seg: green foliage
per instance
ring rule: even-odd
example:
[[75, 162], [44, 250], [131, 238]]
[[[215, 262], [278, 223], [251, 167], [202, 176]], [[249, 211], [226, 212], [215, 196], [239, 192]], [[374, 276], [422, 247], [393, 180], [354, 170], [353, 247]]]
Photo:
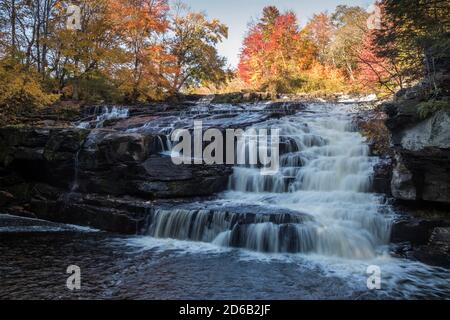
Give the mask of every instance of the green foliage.
[[336, 29], [334, 35], [334, 39], [330, 45], [328, 52], [328, 59], [334, 63], [336, 67], [345, 70], [348, 77], [354, 80], [358, 62], [358, 49], [362, 44], [364, 37], [367, 32], [367, 25], [368, 13], [359, 7], [349, 7], [344, 5], [340, 5], [336, 9], [331, 18], [331, 20]]
[[88, 104], [105, 102], [112, 103], [120, 100], [120, 93], [111, 81], [106, 77], [100, 74], [94, 74], [87, 78], [84, 78], [79, 81], [80, 95], [80, 99]]
[[187, 88], [199, 87], [207, 83], [223, 84], [227, 79], [227, 74], [225, 69], [226, 59], [220, 56], [215, 46], [228, 36], [228, 27], [216, 19], [208, 20], [205, 14], [192, 12], [185, 4], [178, 3], [175, 8], [175, 13], [171, 20], [171, 29], [173, 36], [167, 42], [168, 51], [174, 61], [173, 72], [168, 74], [166, 78], [169, 84], [169, 90], [172, 94], [176, 94], [181, 90]]
[[421, 102], [418, 106], [418, 114], [421, 119], [425, 119], [431, 116], [437, 112], [443, 110], [449, 112], [450, 112], [450, 105], [449, 101], [439, 100], [433, 100], [435, 99], [423, 102]]
[[433, 79], [438, 60], [445, 59], [449, 59], [450, 6], [448, 4], [448, 0], [384, 0], [380, 2], [384, 13], [382, 24], [382, 28], [376, 32], [376, 43], [378, 50], [378, 56], [388, 59], [398, 66], [396, 71], [409, 82], [422, 79], [426, 75], [429, 79], [430, 85], [436, 87], [435, 79]]

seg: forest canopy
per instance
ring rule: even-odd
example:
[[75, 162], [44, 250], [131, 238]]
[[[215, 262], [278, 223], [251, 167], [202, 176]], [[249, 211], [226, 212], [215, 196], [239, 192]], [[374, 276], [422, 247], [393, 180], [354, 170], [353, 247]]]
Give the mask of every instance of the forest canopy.
[[[0, 40], [2, 73], [9, 69], [20, 76], [25, 73], [31, 81], [28, 85], [44, 94], [56, 94], [63, 98], [87, 101], [118, 101], [134, 103], [161, 99], [169, 95], [175, 95], [188, 86], [199, 86], [204, 81], [221, 81], [226, 77], [225, 59], [219, 56], [215, 46], [227, 36], [228, 28], [216, 19], [210, 19], [203, 13], [192, 12], [187, 6], [180, 3], [170, 9], [167, 0], [93, 0], [71, 1], [47, 0], [0, 0]], [[80, 16], [77, 22], [76, 11], [71, 13], [74, 3], [79, 9]], [[48, 97], [42, 101], [52, 100], [54, 96]]]
[[[449, 48], [449, 24], [450, 8], [448, 1], [430, 0], [381, 0], [368, 11], [358, 7], [340, 5], [331, 13], [324, 12], [314, 15], [301, 29], [294, 12], [280, 12], [275, 6], [265, 7], [260, 19], [251, 25], [244, 40], [238, 72], [239, 76], [254, 89], [297, 93], [315, 91], [335, 92], [340, 91], [365, 91], [393, 93], [421, 79], [426, 75], [434, 75], [437, 61], [448, 60]], [[435, 86], [435, 82], [430, 78], [430, 84]]]
[[185, 4], [179, 3], [169, 6], [168, 0], [81, 0], [77, 1], [49, 0], [0, 0], [0, 107], [2, 113], [15, 112], [49, 105], [59, 100], [81, 101], [87, 103], [101, 102], [144, 103], [206, 88], [211, 92], [225, 92], [248, 90], [275, 93], [332, 92], [374, 92], [391, 94], [427, 76], [431, 92], [443, 91], [434, 79], [437, 67], [447, 61], [450, 50], [448, 0], [381, 0], [370, 12], [360, 7], [340, 5], [332, 12], [317, 13], [308, 21], [299, 21], [293, 11], [282, 12], [274, 6], [264, 8], [259, 19], [251, 24], [243, 42], [238, 70], [228, 70], [226, 59], [218, 54], [217, 47], [228, 35], [228, 27], [218, 20], [199, 12], [194, 12]]

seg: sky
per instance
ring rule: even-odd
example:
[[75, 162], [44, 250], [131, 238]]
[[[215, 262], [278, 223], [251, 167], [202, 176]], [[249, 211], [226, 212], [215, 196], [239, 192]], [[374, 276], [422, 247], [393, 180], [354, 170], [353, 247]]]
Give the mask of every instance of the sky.
[[282, 11], [289, 10], [293, 10], [297, 15], [300, 25], [303, 26], [315, 13], [319, 13], [324, 11], [333, 12], [337, 5], [357, 5], [367, 9], [375, 0], [184, 0], [183, 2], [189, 5], [195, 11], [201, 11], [206, 13], [210, 19], [215, 18], [229, 26], [229, 38], [218, 46], [219, 53], [227, 58], [229, 65], [233, 68], [237, 66], [242, 42], [247, 30], [248, 23], [260, 17], [263, 7], [270, 5], [275, 5]]

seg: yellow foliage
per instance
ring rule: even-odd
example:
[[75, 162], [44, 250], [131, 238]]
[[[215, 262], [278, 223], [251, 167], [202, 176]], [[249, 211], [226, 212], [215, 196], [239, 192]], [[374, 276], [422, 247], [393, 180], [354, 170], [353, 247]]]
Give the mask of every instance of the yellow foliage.
[[302, 92], [340, 92], [347, 91], [351, 89], [350, 85], [343, 74], [339, 69], [328, 66], [315, 62], [310, 69], [303, 72], [302, 77], [302, 84], [299, 89], [299, 93]]
[[18, 114], [18, 113], [49, 105], [55, 102], [59, 97], [59, 95], [45, 93], [38, 80], [37, 79], [37, 75], [31, 70], [27, 69], [16, 60], [9, 58], [0, 60], [0, 111], [2, 114], [2, 119], [5, 120]]

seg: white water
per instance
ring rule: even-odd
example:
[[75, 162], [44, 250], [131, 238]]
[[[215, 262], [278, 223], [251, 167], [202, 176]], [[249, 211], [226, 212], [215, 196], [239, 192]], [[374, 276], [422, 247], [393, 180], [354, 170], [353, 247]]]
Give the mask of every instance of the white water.
[[[271, 205], [307, 213], [313, 216], [315, 221], [306, 223], [297, 227], [303, 240], [311, 244], [311, 251], [322, 255], [358, 259], [371, 259], [383, 253], [381, 248], [389, 243], [390, 231], [392, 222], [389, 207], [384, 205], [383, 197], [370, 193], [374, 165], [378, 159], [369, 157], [369, 149], [363, 137], [353, 128], [351, 114], [337, 106], [311, 105], [310, 110], [315, 112], [309, 116], [300, 118], [296, 116], [271, 122], [265, 125], [280, 129], [283, 136], [290, 139], [286, 154], [281, 157], [281, 168], [279, 174], [272, 176], [262, 176], [258, 168], [236, 167], [230, 182], [231, 191], [225, 194], [226, 199], [235, 199], [242, 204], [250, 204]], [[261, 237], [256, 228], [261, 230], [270, 226], [256, 226], [255, 237]], [[223, 236], [220, 244], [227, 245], [227, 238]]]
[[[208, 242], [225, 247], [236, 247], [263, 252], [280, 253], [286, 252], [315, 254], [352, 259], [372, 259], [385, 253], [383, 249], [390, 242], [391, 216], [389, 207], [384, 205], [383, 197], [370, 193], [373, 171], [377, 159], [369, 156], [369, 149], [364, 139], [352, 126], [352, 116], [349, 110], [341, 110], [341, 105], [310, 105], [311, 112], [258, 124], [257, 128], [275, 128], [281, 131], [283, 147], [280, 172], [273, 176], [264, 176], [258, 167], [236, 167], [230, 181], [230, 191], [225, 193], [218, 202], [204, 204], [205, 211], [196, 209], [157, 211], [153, 216], [147, 233], [153, 237]], [[270, 208], [269, 214], [282, 216], [282, 210], [288, 210], [289, 219], [276, 221], [264, 215], [249, 223], [247, 215], [237, 215], [228, 209], [210, 210], [212, 205], [249, 207], [257, 204], [256, 213], [263, 208]], [[297, 219], [292, 217], [304, 213], [313, 219]], [[239, 222], [247, 219], [246, 223]]]
[[[77, 125], [78, 128], [88, 129], [92, 127], [93, 124], [95, 128], [102, 128], [105, 121], [109, 120], [118, 119], [125, 119], [129, 117], [129, 112], [128, 108], [116, 107], [117, 106], [110, 107], [106, 107], [106, 106], [101, 108], [101, 112], [97, 115], [95, 120], [91, 122], [82, 122]], [[97, 108], [96, 111], [94, 112], [97, 112]]]
[[280, 128], [285, 143], [280, 172], [277, 176], [262, 176], [259, 168], [236, 167], [230, 182], [230, 190], [221, 195], [220, 199], [204, 206], [242, 207], [259, 206], [275, 214], [287, 209], [311, 215], [313, 219], [304, 219], [276, 222], [263, 216], [249, 224], [237, 225], [232, 223], [233, 216], [220, 211], [213, 213], [209, 210], [179, 210], [157, 212], [148, 234], [153, 237], [139, 237], [132, 241], [132, 245], [165, 251], [175, 250], [181, 254], [229, 254], [230, 247], [238, 247], [241, 259], [264, 263], [283, 261], [290, 264], [293, 272], [309, 269], [342, 279], [358, 292], [367, 293], [367, 266], [378, 265], [382, 271], [382, 290], [377, 293], [382, 298], [437, 298], [448, 297], [450, 293], [450, 283], [447, 270], [428, 266], [405, 259], [397, 259], [390, 256], [388, 246], [394, 212], [382, 196], [370, 192], [374, 166], [379, 159], [369, 156], [369, 150], [364, 138], [352, 126], [352, 106], [319, 104], [309, 106], [310, 113], [303, 113], [279, 120], [271, 120], [258, 126]]

